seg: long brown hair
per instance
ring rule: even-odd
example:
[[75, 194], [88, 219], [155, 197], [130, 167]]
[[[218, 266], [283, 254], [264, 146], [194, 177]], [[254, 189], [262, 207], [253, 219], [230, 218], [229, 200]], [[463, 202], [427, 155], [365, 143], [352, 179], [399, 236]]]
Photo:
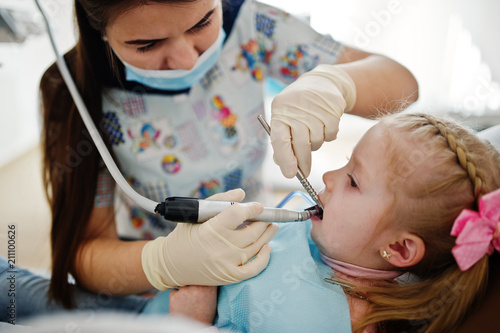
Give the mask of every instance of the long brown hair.
[[[40, 84], [43, 119], [44, 123], [42, 133], [43, 155], [43, 182], [52, 213], [51, 246], [52, 254], [52, 276], [49, 293], [51, 298], [67, 308], [73, 308], [75, 304], [68, 280], [68, 274], [72, 274], [78, 281], [73, 265], [75, 256], [82, 243], [84, 235], [94, 203], [100, 159], [97, 149], [87, 131], [56, 65], [54, 64], [44, 73]], [[75, 0], [75, 13], [78, 30], [77, 44], [64, 56], [67, 64], [94, 122], [99, 129], [101, 136], [105, 137], [106, 133], [99, 125], [102, 119], [102, 87], [108, 85], [115, 85], [123, 75], [123, 66], [119, 64], [102, 37], [110, 20], [127, 10], [136, 6], [145, 5], [151, 2], [186, 2], [191, 0], [157, 0], [153, 1], [139, 0]]]
[[488, 282], [490, 261], [498, 260], [498, 254], [490, 258], [486, 255], [465, 273], [460, 270], [451, 253], [456, 239], [449, 234], [454, 221], [463, 208], [477, 209], [477, 201], [483, 195], [500, 187], [500, 155], [495, 148], [452, 120], [425, 114], [397, 114], [382, 119], [381, 125], [387, 128], [387, 139], [391, 148], [388, 152], [388, 167], [391, 177], [389, 185], [395, 192], [392, 209], [382, 224], [396, 223], [422, 238], [425, 244], [425, 255], [421, 263], [409, 269], [418, 282], [397, 284], [389, 283], [374, 287], [357, 286], [356, 292], [364, 294], [372, 304], [372, 310], [354, 330], [359, 332], [370, 323], [401, 324], [408, 332], [449, 332], [454, 330], [481, 299]]

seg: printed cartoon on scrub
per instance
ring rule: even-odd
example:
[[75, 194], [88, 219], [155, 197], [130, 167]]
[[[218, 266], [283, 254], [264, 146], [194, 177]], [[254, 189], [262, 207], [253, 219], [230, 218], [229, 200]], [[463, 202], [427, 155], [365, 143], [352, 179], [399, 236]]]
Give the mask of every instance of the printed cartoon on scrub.
[[171, 154], [176, 147], [176, 139], [173, 131], [166, 120], [161, 120], [159, 121], [150, 121], [145, 123], [141, 123], [130, 127], [127, 130], [127, 134], [131, 141], [130, 150], [136, 157], [138, 159], [144, 160], [162, 154], [164, 155]]
[[216, 143], [223, 153], [227, 154], [234, 150], [238, 147], [240, 140], [240, 134], [237, 128], [238, 117], [233, 113], [228, 105], [226, 105], [223, 99], [220, 95], [216, 95], [211, 100], [211, 108], [212, 106], [211, 115], [213, 120], [211, 123], [211, 128], [217, 139]]
[[206, 198], [214, 194], [222, 191], [223, 189], [220, 183], [216, 179], [212, 179], [207, 181], [202, 181], [197, 189], [191, 193], [191, 196], [194, 197]]
[[131, 149], [134, 154], [141, 152], [152, 146], [157, 146], [156, 141], [160, 135], [160, 131], [155, 129], [150, 123], [147, 123], [142, 126], [140, 130], [140, 134], [135, 136], [129, 128], [128, 132], [128, 136], [133, 140], [133, 143]]
[[281, 58], [281, 64], [280, 71], [283, 77], [290, 80], [294, 80], [298, 78], [300, 68], [304, 69], [308, 71], [315, 67], [318, 62], [318, 55], [312, 56], [307, 51], [307, 46], [299, 44], [292, 46], [287, 50], [286, 55]]
[[251, 71], [250, 72], [252, 76], [256, 81], [262, 81], [264, 77], [263, 69], [265, 64], [269, 63], [271, 55], [273, 54], [275, 49], [275, 45], [267, 46], [265, 44], [266, 39], [262, 38], [258, 38], [258, 41], [253, 39], [249, 40], [247, 43], [240, 46], [241, 52], [237, 57], [237, 61], [232, 70], [239, 70], [243, 72]]

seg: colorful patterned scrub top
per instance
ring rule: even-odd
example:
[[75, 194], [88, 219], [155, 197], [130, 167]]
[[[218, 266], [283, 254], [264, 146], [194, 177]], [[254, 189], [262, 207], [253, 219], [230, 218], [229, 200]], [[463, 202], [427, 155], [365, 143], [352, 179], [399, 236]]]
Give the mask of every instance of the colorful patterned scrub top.
[[[246, 200], [258, 200], [263, 188], [261, 173], [261, 168], [269, 142], [266, 134], [258, 121], [257, 116], [264, 113], [263, 81], [268, 75], [288, 84], [303, 73], [322, 63], [335, 63], [342, 51], [342, 46], [331, 38], [315, 32], [307, 23], [276, 8], [253, 1], [247, 0], [241, 5], [231, 30], [227, 35], [219, 61], [201, 80], [186, 93], [174, 94], [154, 94], [115, 88], [106, 88], [103, 95], [104, 125], [122, 172], [137, 192], [159, 203], [169, 196], [207, 197], [218, 192], [240, 187], [246, 191]], [[111, 196], [106, 191], [106, 183], [110, 175], [100, 174], [96, 206], [115, 204], [119, 235], [124, 238], [149, 239], [168, 234], [176, 225], [137, 207], [123, 195]]]

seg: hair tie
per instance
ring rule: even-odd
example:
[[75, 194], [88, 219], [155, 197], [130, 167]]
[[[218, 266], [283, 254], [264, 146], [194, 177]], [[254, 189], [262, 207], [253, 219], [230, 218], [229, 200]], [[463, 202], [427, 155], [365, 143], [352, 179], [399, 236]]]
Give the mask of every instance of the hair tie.
[[453, 255], [459, 267], [462, 271], [466, 271], [477, 262], [486, 254], [491, 255], [495, 249], [500, 253], [500, 188], [483, 196], [479, 200], [479, 205], [478, 212], [466, 209], [464, 209], [456, 219], [451, 231], [451, 236], [457, 236], [455, 245], [452, 250]]

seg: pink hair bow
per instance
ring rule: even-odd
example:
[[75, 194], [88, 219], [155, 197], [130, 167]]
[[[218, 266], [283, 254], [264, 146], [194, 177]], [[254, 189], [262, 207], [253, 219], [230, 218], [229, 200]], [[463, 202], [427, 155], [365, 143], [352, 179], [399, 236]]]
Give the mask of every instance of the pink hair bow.
[[451, 235], [457, 236], [456, 243], [452, 250], [452, 252], [458, 265], [462, 271], [466, 271], [478, 261], [486, 254], [491, 255], [494, 249], [500, 252], [500, 241], [499, 237], [500, 229], [500, 188], [483, 196], [479, 201], [479, 212], [464, 209], [456, 219], [452, 228]]

